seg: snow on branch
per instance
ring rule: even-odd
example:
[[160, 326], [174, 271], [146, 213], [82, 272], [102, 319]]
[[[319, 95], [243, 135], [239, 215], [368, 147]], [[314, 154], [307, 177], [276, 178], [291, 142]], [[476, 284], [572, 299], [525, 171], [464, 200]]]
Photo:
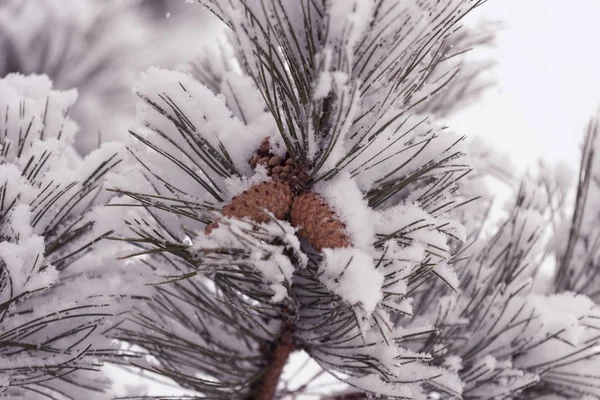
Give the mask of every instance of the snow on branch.
[[97, 270], [98, 264], [89, 252], [97, 241], [112, 231], [95, 224], [95, 207], [106, 201], [109, 195], [104, 191], [106, 175], [117, 171], [124, 154], [123, 146], [116, 144], [105, 145], [84, 159], [79, 158], [72, 146], [77, 127], [66, 114], [76, 98], [76, 91], [61, 92], [52, 90], [52, 83], [44, 76], [26, 76], [11, 74], [0, 80], [0, 339], [2, 356], [0, 362], [1, 390], [12, 398], [32, 398], [37, 392], [52, 396], [58, 393], [73, 399], [80, 398], [85, 387], [100, 394], [107, 386], [99, 374], [90, 377], [89, 371], [98, 370], [100, 357], [116, 351], [103, 334], [109, 323], [123, 309], [119, 302], [118, 282], [124, 275], [105, 266], [103, 271]]
[[[433, 354], [405, 348], [411, 337], [427, 337], [437, 329], [427, 322], [403, 327], [396, 323], [396, 316], [412, 317], [412, 296], [435, 278], [454, 292], [460, 285], [450, 263], [452, 246], [466, 239], [466, 232], [451, 214], [463, 200], [457, 201], [458, 183], [470, 170], [463, 138], [446, 130], [427, 115], [414, 115], [412, 99], [440, 58], [430, 57], [462, 16], [479, 2], [379, 2], [235, 2], [229, 5], [209, 1], [207, 5], [230, 26], [233, 51], [190, 69], [203, 83], [189, 74], [153, 68], [144, 73], [133, 89], [139, 99], [137, 127], [130, 132], [137, 141], [129, 149], [145, 177], [131, 186], [119, 185], [115, 189], [143, 211], [116, 235], [138, 246], [134, 266], [157, 274], [152, 303], [140, 306], [116, 331], [119, 339], [139, 346], [147, 357], [135, 362], [140, 368], [169, 376], [182, 386], [211, 398], [241, 392], [256, 396], [274, 392], [282, 355], [302, 349], [324, 369], [357, 388], [398, 398], [423, 398], [431, 389], [459, 397], [463, 386], [455, 371], [434, 364]], [[322, 220], [310, 221], [311, 215], [325, 215]]]
[[600, 346], [597, 320], [598, 306], [586, 296], [571, 292], [561, 292], [546, 295], [536, 294], [531, 288], [545, 254], [543, 244], [549, 224], [544, 216], [551, 205], [545, 196], [553, 194], [525, 179], [516, 195], [514, 207], [508, 207], [511, 211], [493, 234], [487, 237], [482, 236], [478, 242], [459, 253], [453, 263], [461, 283], [460, 291], [452, 293], [441, 287], [416, 296], [414, 308], [420, 311], [413, 323], [428, 321], [441, 331], [424, 338], [414, 338], [411, 348], [417, 351], [429, 352], [438, 360], [458, 372], [464, 386], [463, 399], [509, 398], [517, 393], [524, 398], [535, 398], [546, 393], [560, 394], [566, 397], [586, 395], [598, 396], [597, 388], [600, 378], [595, 371], [600, 363]]

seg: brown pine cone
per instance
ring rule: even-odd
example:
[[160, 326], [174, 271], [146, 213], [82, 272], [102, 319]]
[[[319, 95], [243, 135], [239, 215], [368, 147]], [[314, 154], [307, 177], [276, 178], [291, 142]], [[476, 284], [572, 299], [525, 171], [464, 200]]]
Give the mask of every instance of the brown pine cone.
[[300, 195], [295, 198], [291, 209], [291, 224], [299, 228], [299, 234], [307, 240], [312, 245], [315, 250], [319, 252], [324, 248], [331, 248], [350, 247], [351, 243], [350, 239], [345, 232], [345, 226], [339, 219], [331, 208], [320, 196], [313, 192], [309, 192]]
[[284, 163], [275, 166], [271, 168], [270, 173], [274, 180], [280, 180], [289, 181], [295, 179], [302, 181], [306, 180], [307, 176], [306, 172], [301, 169], [296, 167], [292, 158], [287, 158]]
[[258, 165], [262, 165], [266, 167], [269, 172], [273, 167], [280, 166], [284, 165], [284, 160], [282, 157], [274, 155], [271, 151], [271, 145], [270, 147], [269, 137], [265, 137], [262, 141], [259, 147], [252, 156], [249, 161], [250, 166], [254, 169]]
[[250, 159], [249, 163], [253, 169], [258, 165], [262, 165], [266, 167], [269, 176], [278, 181], [289, 182], [293, 190], [298, 193], [304, 190], [305, 184], [308, 176], [306, 167], [295, 165], [294, 160], [287, 154], [283, 157], [272, 154], [270, 144], [269, 137], [264, 138], [259, 147]]
[[[254, 185], [240, 195], [236, 197], [222, 209], [222, 216], [240, 218], [247, 217], [256, 222], [266, 222], [270, 220], [269, 216], [264, 211], [265, 209], [273, 214], [278, 219], [284, 219], [288, 213], [291, 207], [293, 199], [293, 193], [289, 184], [285, 182], [268, 181]], [[206, 234], [209, 234], [212, 230], [218, 226], [215, 222], [205, 228]]]

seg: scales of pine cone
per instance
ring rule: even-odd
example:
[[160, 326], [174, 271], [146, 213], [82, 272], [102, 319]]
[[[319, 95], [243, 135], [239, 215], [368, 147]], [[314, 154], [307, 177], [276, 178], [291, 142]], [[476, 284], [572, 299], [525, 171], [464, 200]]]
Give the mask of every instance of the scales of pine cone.
[[[298, 234], [307, 240], [317, 252], [325, 248], [349, 247], [351, 243], [349, 238], [345, 231], [345, 226], [324, 199], [314, 192], [309, 191], [307, 187], [308, 169], [305, 165], [297, 165], [287, 153], [283, 158], [271, 152], [270, 138], [266, 137], [248, 161], [253, 169], [260, 165], [264, 166], [272, 180], [256, 184], [235, 198], [222, 209], [222, 216], [241, 218], [247, 217], [256, 222], [267, 222], [269, 217], [265, 210], [269, 211], [278, 219], [288, 219], [295, 227], [299, 228]], [[215, 222], [205, 228], [208, 235], [217, 226]]]
[[254, 170], [259, 165], [264, 166], [267, 170], [268, 175], [275, 181], [280, 181], [289, 183], [290, 187], [295, 194], [306, 191], [306, 184], [308, 177], [308, 165], [299, 165], [286, 153], [284, 157], [279, 156], [274, 154], [271, 150], [270, 137], [264, 138], [259, 147], [250, 158], [249, 163]]

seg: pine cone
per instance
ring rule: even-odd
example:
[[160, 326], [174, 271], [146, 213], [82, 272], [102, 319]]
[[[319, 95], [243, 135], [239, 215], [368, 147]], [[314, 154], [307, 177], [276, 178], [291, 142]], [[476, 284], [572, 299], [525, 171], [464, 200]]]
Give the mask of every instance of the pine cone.
[[262, 165], [266, 167], [269, 176], [278, 181], [289, 182], [293, 190], [297, 193], [303, 191], [308, 176], [306, 167], [296, 165], [293, 159], [286, 153], [285, 157], [277, 156], [271, 152], [269, 137], [264, 138], [259, 147], [250, 159], [249, 163], [253, 169], [258, 165]]
[[315, 250], [320, 252], [324, 248], [329, 248], [350, 247], [351, 243], [349, 238], [345, 232], [345, 226], [338, 218], [335, 213], [327, 203], [318, 195], [312, 192], [308, 192], [298, 196], [294, 200], [291, 210], [291, 224], [299, 228], [299, 234], [307, 240], [312, 245]]
[[[265, 222], [269, 221], [269, 217], [264, 211], [265, 209], [273, 214], [278, 219], [284, 219], [288, 213], [291, 207], [293, 199], [293, 193], [289, 184], [283, 182], [269, 181], [254, 185], [240, 195], [236, 197], [227, 205], [222, 209], [222, 216], [240, 218], [247, 217], [256, 222]], [[209, 234], [212, 230], [218, 226], [215, 222], [205, 228], [206, 234]]]
[[271, 145], [270, 147], [269, 137], [265, 137], [262, 141], [259, 147], [252, 156], [249, 161], [249, 163], [253, 169], [258, 165], [262, 165], [266, 167], [269, 172], [275, 167], [284, 165], [284, 160], [282, 157], [274, 155], [271, 151]]
[[290, 158], [286, 158], [284, 164], [275, 166], [270, 170], [271, 175], [273, 179], [278, 180], [294, 182], [294, 181], [301, 182], [305, 182], [308, 176], [304, 168], [300, 168], [295, 165], [294, 161]]

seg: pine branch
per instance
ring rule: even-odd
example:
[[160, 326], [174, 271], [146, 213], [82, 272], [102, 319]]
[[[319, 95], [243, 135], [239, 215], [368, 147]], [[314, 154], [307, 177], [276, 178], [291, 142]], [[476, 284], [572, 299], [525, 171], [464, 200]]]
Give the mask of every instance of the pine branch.
[[253, 386], [250, 391], [252, 395], [247, 399], [265, 400], [269, 400], [275, 397], [277, 387], [279, 383], [280, 376], [286, 364], [291, 353], [295, 350], [293, 326], [284, 322], [281, 329], [278, 339], [272, 344], [272, 348], [267, 350], [268, 354], [264, 357], [266, 361], [267, 365], [260, 378]]
[[571, 223], [566, 247], [561, 256], [555, 280], [557, 291], [570, 290], [580, 290], [582, 282], [580, 281], [586, 274], [590, 282], [589, 275], [595, 276], [594, 269], [586, 271], [587, 267], [592, 266], [597, 250], [597, 246], [593, 245], [590, 249], [584, 249], [584, 251], [590, 251], [588, 256], [586, 257], [588, 261], [583, 263], [581, 270], [574, 276], [573, 256], [578, 243], [584, 235], [590, 235], [582, 230], [582, 225], [589, 193], [590, 187], [593, 177], [592, 169], [594, 165], [595, 153], [595, 145], [598, 128], [598, 121], [592, 120], [589, 124], [582, 151], [576, 197], [576, 202], [573, 211]]
[[[407, 392], [436, 391], [454, 397], [461, 395], [455, 372], [436, 364], [436, 347], [429, 355], [406, 347], [431, 337], [437, 329], [423, 322], [405, 327], [393, 323], [393, 314], [411, 315], [410, 299], [434, 276], [455, 291], [459, 283], [447, 263], [451, 249], [447, 240], [460, 241], [465, 236], [449, 214], [465, 200], [455, 200], [459, 181], [472, 169], [464, 160], [464, 141], [433, 122], [412, 113], [425, 97], [439, 94], [439, 86], [424, 87], [448, 52], [443, 42], [464, 14], [479, 2], [419, 2], [409, 8], [391, 1], [356, 3], [356, 8], [311, 2], [260, 1], [205, 2], [230, 28], [237, 55], [227, 61], [241, 66], [244, 74], [216, 73], [206, 65], [200, 74], [209, 88], [184, 75], [151, 69], [135, 87], [145, 106], [140, 108], [140, 127], [132, 133], [141, 142], [130, 149], [145, 169], [148, 191], [120, 189], [120, 193], [134, 201], [142, 217], [127, 219], [128, 231], [119, 238], [138, 246], [139, 267], [162, 272], [152, 306], [144, 306], [115, 331], [119, 339], [140, 346], [156, 357], [159, 364], [146, 366], [207, 397], [273, 397], [282, 365], [293, 347], [277, 341], [288, 335], [286, 325], [292, 326], [294, 348], [305, 351], [324, 370], [337, 377], [342, 373], [350, 386], [374, 393], [401, 387], [391, 398], [407, 398]], [[347, 237], [360, 230], [352, 214], [359, 210], [373, 235], [340, 247], [320, 246], [301, 231], [307, 225], [282, 211], [279, 217], [260, 224], [252, 213], [231, 213], [233, 207], [250, 208], [248, 187], [271, 183], [278, 179], [270, 162], [290, 160], [289, 169], [300, 168], [306, 176], [291, 192], [292, 201], [307, 194], [348, 227]], [[250, 162], [254, 151], [269, 162], [259, 172]], [[363, 292], [356, 285], [359, 270], [366, 288]], [[350, 199], [360, 205], [353, 209], [344, 201]], [[269, 149], [262, 149], [266, 135]], [[372, 387], [376, 380], [384, 389]]]
[[[117, 145], [105, 145], [84, 160], [72, 156], [68, 145], [75, 133], [75, 126], [68, 116], [68, 111], [75, 99], [75, 93], [53, 91], [51, 82], [46, 77], [9, 75], [0, 81], [2, 89], [0, 113], [0, 146], [1, 150], [0, 173], [0, 350], [3, 360], [1, 390], [12, 398], [28, 398], [36, 393], [51, 398], [75, 399], [86, 393], [101, 393], [107, 388], [107, 382], [98, 371], [102, 360], [118, 353], [104, 335], [105, 326], [124, 312], [118, 303], [134, 296], [137, 290], [122, 291], [112, 286], [107, 293], [99, 283], [103, 279], [126, 278], [126, 274], [116, 272], [108, 262], [99, 271], [97, 261], [85, 257], [111, 231], [100, 226], [96, 207], [108, 199], [103, 192], [107, 174], [118, 171], [125, 149]], [[105, 247], [107, 256], [113, 250]]]
[[323, 400], [365, 400], [369, 398], [369, 397], [366, 393], [355, 391], [357, 392], [350, 391], [346, 391], [346, 392], [329, 396], [325, 396], [320, 399]]

